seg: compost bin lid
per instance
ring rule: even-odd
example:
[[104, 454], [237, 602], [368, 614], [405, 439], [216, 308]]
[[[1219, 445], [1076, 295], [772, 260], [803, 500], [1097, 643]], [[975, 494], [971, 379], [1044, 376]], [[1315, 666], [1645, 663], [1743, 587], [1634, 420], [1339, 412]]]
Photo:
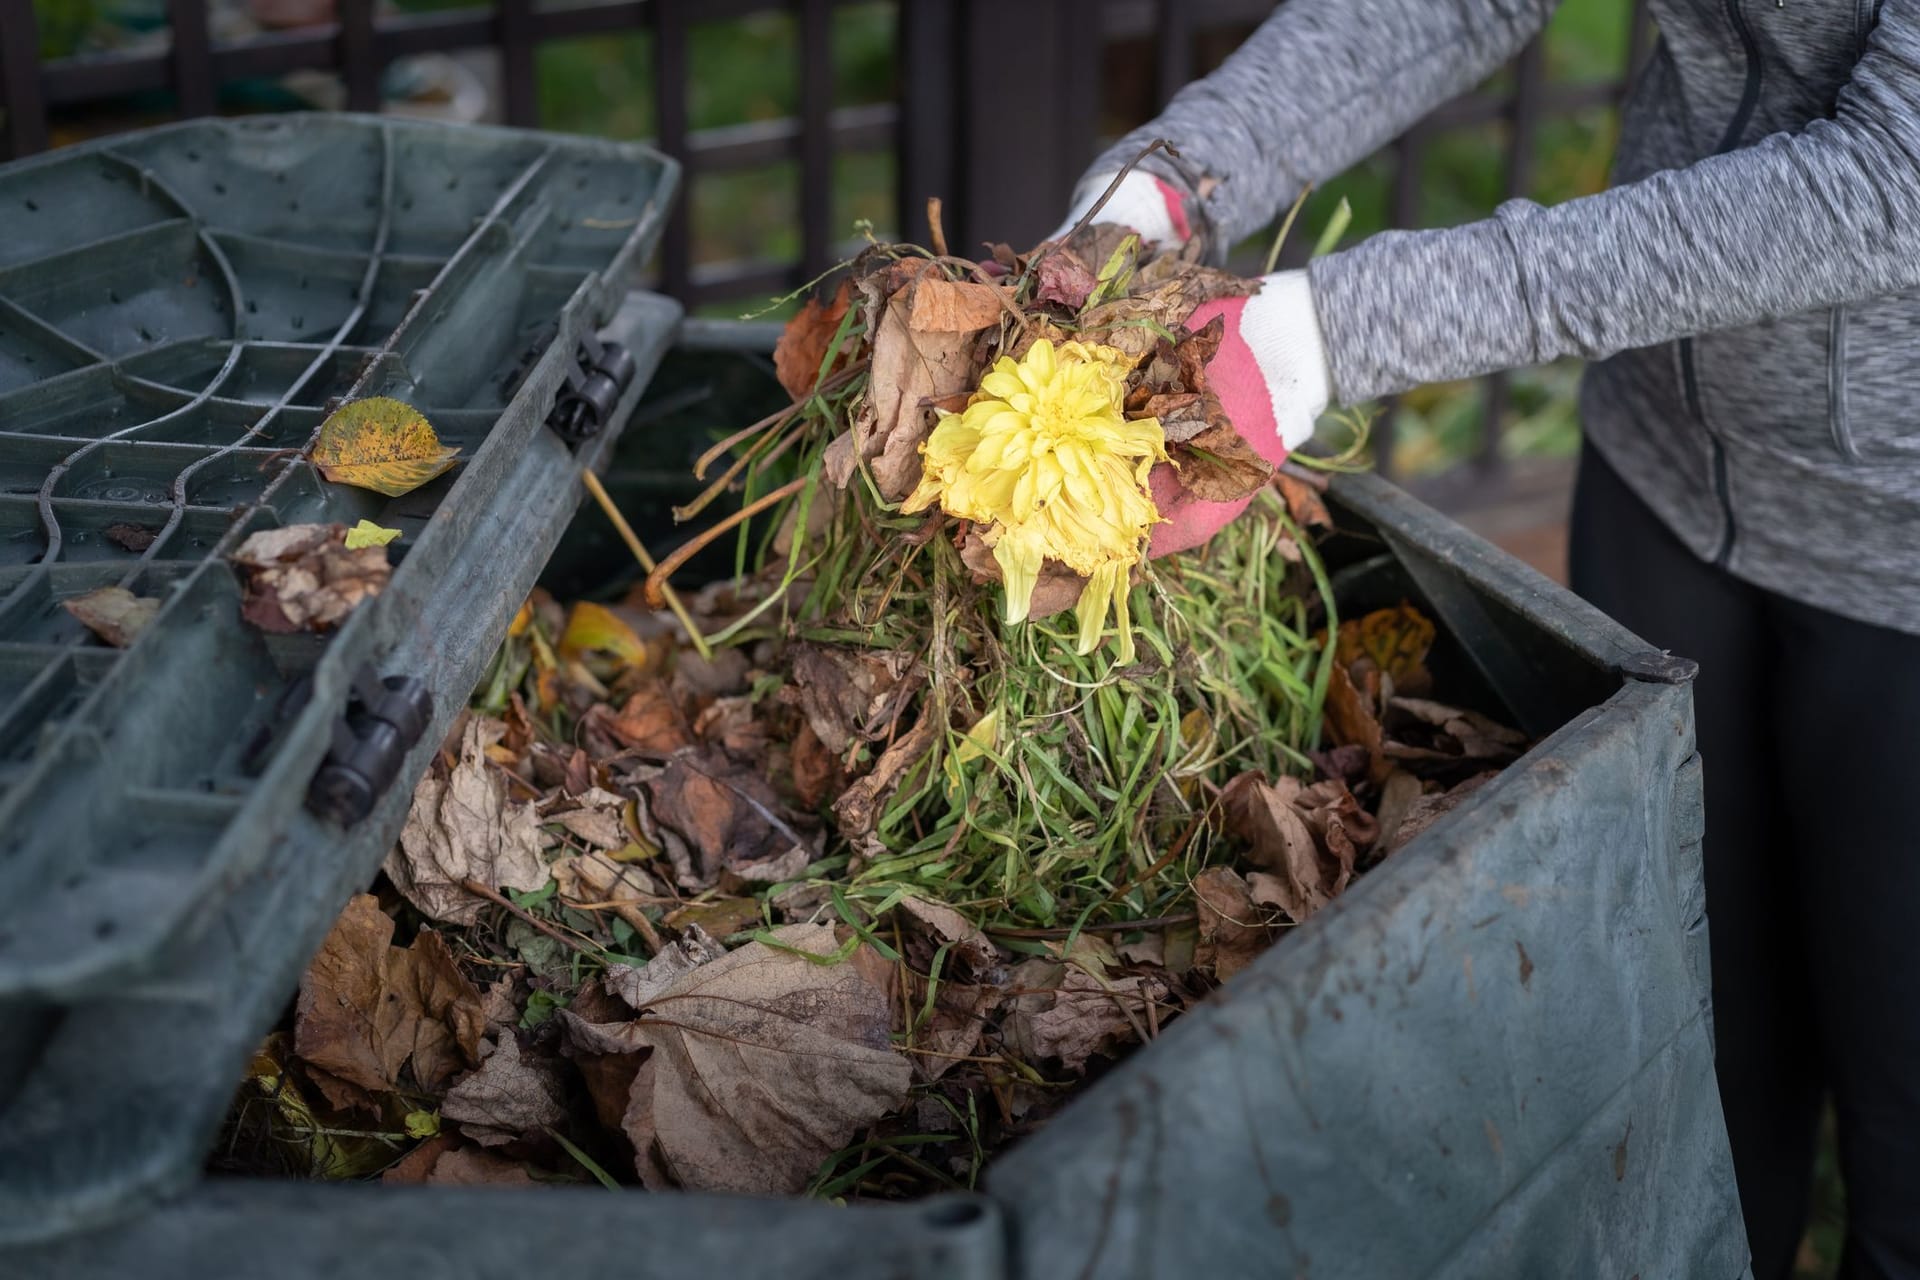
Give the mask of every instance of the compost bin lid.
[[[528, 503], [513, 456], [541, 438], [555, 399], [594, 371], [594, 331], [615, 316], [656, 237], [678, 174], [672, 161], [639, 145], [363, 117], [310, 115], [195, 122], [100, 141], [0, 168], [0, 990], [0, 994], [65, 1000], [100, 993], [191, 932], [293, 823], [320, 821], [305, 812], [315, 772], [341, 749], [342, 706], [383, 697], [382, 647], [411, 627], [503, 628], [519, 600], [502, 599], [514, 574], [464, 584], [442, 581], [461, 545], [499, 534], [504, 510]], [[398, 531], [391, 582], [330, 633], [269, 634], [243, 619], [235, 547], [260, 529], [365, 520]], [[387, 396], [417, 408], [459, 460], [450, 472], [398, 498], [327, 480], [305, 453], [335, 403]], [[158, 612], [124, 649], [98, 639], [63, 603], [105, 586], [158, 601]], [[495, 562], [529, 579], [559, 527], [489, 549]], [[469, 690], [419, 687], [398, 688], [405, 697], [458, 706]], [[678, 310], [657, 299], [645, 322], [665, 344]], [[425, 752], [387, 781], [410, 789]], [[623, 397], [635, 376], [632, 361], [613, 370]]]

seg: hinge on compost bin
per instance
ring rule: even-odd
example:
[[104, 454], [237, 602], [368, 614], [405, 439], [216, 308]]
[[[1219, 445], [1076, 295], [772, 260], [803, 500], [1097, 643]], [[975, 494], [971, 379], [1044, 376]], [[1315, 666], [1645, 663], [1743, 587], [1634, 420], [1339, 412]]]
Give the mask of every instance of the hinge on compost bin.
[[563, 438], [571, 443], [579, 443], [597, 434], [606, 425], [621, 394], [632, 382], [636, 372], [636, 363], [631, 353], [619, 343], [604, 342], [591, 333], [583, 336], [573, 367], [567, 375], [546, 422]]
[[397, 778], [410, 749], [420, 740], [433, 713], [432, 697], [423, 681], [407, 676], [376, 677], [371, 670], [363, 667], [354, 682], [345, 713], [333, 724], [331, 750], [309, 786], [306, 805], [314, 814], [350, 826], [364, 819]]

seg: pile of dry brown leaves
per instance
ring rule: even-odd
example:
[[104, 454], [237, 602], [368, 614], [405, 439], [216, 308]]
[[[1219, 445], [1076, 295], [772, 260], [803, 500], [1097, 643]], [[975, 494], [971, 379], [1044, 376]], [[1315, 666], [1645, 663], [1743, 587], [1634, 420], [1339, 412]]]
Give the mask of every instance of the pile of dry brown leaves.
[[[959, 409], [989, 363], [1046, 340], [1089, 339], [1127, 352], [1126, 414], [1159, 419], [1186, 488], [1213, 500], [1266, 491], [1273, 473], [1227, 422], [1205, 376], [1222, 331], [1183, 328], [1198, 303], [1249, 286], [1179, 255], [1149, 255], [1123, 230], [1093, 227], [1025, 256], [1000, 248], [988, 262], [878, 245], [791, 324], [775, 360], [794, 404], [717, 447], [702, 466], [737, 455], [683, 516], [744, 485], [748, 499], [716, 532], [761, 520], [759, 572], [681, 600], [666, 581], [711, 535], [691, 541], [621, 605], [528, 601], [487, 679], [420, 785], [381, 886], [351, 903], [307, 973], [288, 1023], [256, 1055], [216, 1164], [411, 1183], [569, 1181], [843, 1197], [900, 1197], [973, 1184], [991, 1154], [1043, 1121], [1099, 1065], [1147, 1040], [1334, 898], [1525, 745], [1510, 729], [1432, 700], [1432, 624], [1408, 606], [1328, 626], [1332, 601], [1312, 540], [1330, 522], [1312, 487], [1295, 478], [1208, 550], [1160, 567], [1134, 611], [1141, 657], [1122, 666], [1001, 626], [995, 562], [966, 520], [901, 512], [938, 409]], [[296, 624], [281, 577], [306, 572], [317, 542], [258, 556], [256, 587]], [[1034, 618], [1073, 603], [1081, 581], [1059, 565], [1043, 577]]]
[[[537, 596], [508, 647], [528, 654], [499, 715], [468, 712], [420, 787], [382, 889], [351, 902], [304, 978], [290, 1024], [257, 1055], [215, 1165], [400, 1182], [526, 1184], [594, 1178], [649, 1187], [894, 1198], [971, 1185], [992, 1153], [1044, 1121], [1100, 1063], [1150, 1039], [1518, 752], [1520, 736], [1477, 715], [1426, 700], [1432, 625], [1410, 607], [1383, 611], [1341, 625], [1331, 741], [1319, 780], [1241, 774], [1207, 811], [1235, 854], [1191, 877], [1191, 911], [1114, 928], [980, 928], [951, 906], [912, 895], [850, 919], [836, 908], [828, 840], [833, 801], [850, 787], [844, 753], [887, 719], [914, 675], [876, 665], [762, 696], [772, 645], [700, 659], [642, 605], [560, 607]], [[714, 624], [737, 602], [715, 589], [692, 602]]]

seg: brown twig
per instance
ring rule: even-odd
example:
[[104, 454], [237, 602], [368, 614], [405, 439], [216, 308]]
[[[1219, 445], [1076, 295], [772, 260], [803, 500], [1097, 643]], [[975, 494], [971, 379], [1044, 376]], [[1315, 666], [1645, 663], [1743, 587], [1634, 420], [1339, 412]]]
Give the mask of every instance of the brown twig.
[[927, 215], [931, 245], [936, 256], [945, 257], [949, 253], [942, 220], [942, 199], [936, 195], [927, 199]]
[[712, 463], [754, 435], [781, 425], [784, 420], [798, 411], [804, 402], [796, 401], [737, 431], [713, 445], [696, 460], [692, 472], [695, 479], [704, 481], [708, 469]]
[[668, 579], [689, 560], [729, 530], [760, 512], [797, 493], [808, 483], [809, 477], [802, 476], [767, 494], [684, 543], [653, 569], [644, 583], [644, 593], [647, 604], [658, 609], [667, 601]]
[[494, 889], [472, 878], [462, 880], [462, 888], [505, 909], [522, 921], [545, 935], [582, 954], [598, 958], [598, 950], [564, 934], [512, 902]]
[[[656, 564], [594, 473], [589, 469], [582, 471], [583, 482], [593, 496], [643, 569], [652, 574], [656, 569]], [[670, 608], [685, 630], [691, 645], [703, 660], [711, 660], [712, 652], [684, 604], [670, 586], [663, 583], [657, 599], [649, 578], [648, 599], [656, 609], [663, 604]]]
[[768, 455], [755, 454], [773, 434], [771, 429], [737, 457], [720, 476], [713, 481], [697, 496], [685, 504], [673, 507], [671, 513], [676, 523], [686, 522], [696, 516], [731, 486], [741, 473], [756, 463], [756, 456], [762, 464], [770, 463], [783, 446], [804, 434], [804, 422], [787, 431], [781, 442]]
[[1133, 889], [1152, 880], [1181, 856], [1195, 833], [1203, 823], [1205, 816], [1197, 813], [1166, 853], [1138, 875], [1114, 890], [1108, 897], [1108, 902], [1117, 900]]
[[[563, 898], [571, 908], [584, 911], [610, 910], [630, 925], [641, 939], [650, 957], [659, 955], [665, 945], [657, 930], [641, 909], [637, 899], [610, 900], [603, 902], [578, 902]], [[663, 904], [673, 900], [649, 896], [648, 900], [656, 904]]]
[[1155, 150], [1164, 149], [1168, 155], [1178, 159], [1179, 153], [1168, 139], [1154, 139], [1118, 172], [1098, 199], [1085, 211], [1077, 222], [1060, 238], [1048, 242], [1028, 262], [1014, 290], [1016, 296], [1043, 260], [1089, 225], [1094, 217], [1115, 193], [1125, 178]]

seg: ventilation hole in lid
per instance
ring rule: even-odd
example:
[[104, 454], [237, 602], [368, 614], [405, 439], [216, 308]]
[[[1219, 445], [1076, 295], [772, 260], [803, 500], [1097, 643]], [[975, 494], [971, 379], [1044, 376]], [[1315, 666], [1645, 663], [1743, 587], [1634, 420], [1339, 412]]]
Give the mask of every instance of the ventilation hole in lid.
[[39, 207], [37, 203], [31, 199], [26, 199], [24, 202], [25, 208], [30, 212], [37, 212]]
[[104, 919], [95, 924], [94, 934], [97, 939], [104, 940], [112, 936], [117, 930], [117, 923], [110, 919]]

